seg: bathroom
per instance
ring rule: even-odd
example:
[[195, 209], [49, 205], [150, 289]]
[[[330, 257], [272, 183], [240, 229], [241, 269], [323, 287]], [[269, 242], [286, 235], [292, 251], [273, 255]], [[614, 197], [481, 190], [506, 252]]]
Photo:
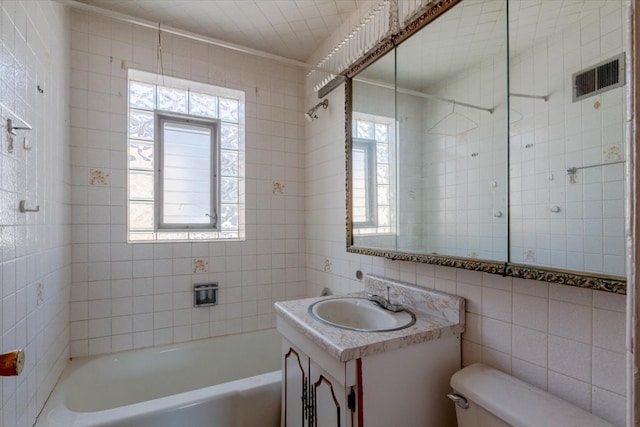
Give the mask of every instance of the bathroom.
[[[19, 132], [14, 153], [7, 153], [7, 133], [2, 131], [0, 162], [2, 325], [2, 352], [23, 347], [27, 356], [22, 375], [2, 378], [0, 424], [7, 427], [32, 425], [69, 359], [276, 327], [273, 302], [317, 295], [327, 286], [336, 294], [363, 290], [355, 274], [359, 270], [462, 296], [467, 300], [466, 330], [462, 338], [463, 365], [482, 361], [559, 396], [619, 426], [625, 425], [628, 388], [625, 295], [432, 265], [357, 254], [345, 251], [344, 92], [341, 86], [328, 94], [329, 107], [317, 111], [318, 119], [307, 123], [303, 112], [320, 101], [307, 83], [308, 70], [171, 34], [162, 34], [162, 63], [158, 61], [158, 31], [93, 12], [90, 8], [70, 8], [68, 2], [2, 0], [1, 41], [3, 122], [7, 109], [27, 119], [33, 130]], [[246, 241], [238, 242], [127, 244], [127, 153], [122, 143], [127, 137], [127, 68], [244, 89], [246, 99]], [[329, 36], [306, 61], [317, 64], [378, 2], [358, 2], [360, 9]], [[192, 309], [191, 284], [213, 281], [220, 284], [220, 305], [210, 308]], [[21, 199], [41, 212], [22, 214], [16, 209]]]

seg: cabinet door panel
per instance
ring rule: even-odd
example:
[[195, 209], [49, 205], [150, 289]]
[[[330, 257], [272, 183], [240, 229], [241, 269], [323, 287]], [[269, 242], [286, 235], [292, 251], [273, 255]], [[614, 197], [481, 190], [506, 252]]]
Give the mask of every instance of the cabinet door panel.
[[336, 391], [333, 384], [325, 376], [321, 375], [313, 385], [314, 409], [315, 407], [314, 420], [314, 427], [340, 427], [341, 411], [341, 406], [336, 396]]
[[333, 378], [325, 371], [324, 371], [311, 361], [310, 364], [310, 382], [311, 396], [313, 404], [313, 414], [311, 427], [349, 427], [350, 423], [347, 423], [346, 414], [346, 400], [345, 387], [339, 382]]
[[283, 427], [302, 427], [306, 425], [307, 413], [307, 401], [306, 384], [307, 378], [306, 373], [308, 369], [308, 358], [303, 354], [299, 352], [290, 346], [284, 354], [283, 369], [284, 378], [283, 389]]

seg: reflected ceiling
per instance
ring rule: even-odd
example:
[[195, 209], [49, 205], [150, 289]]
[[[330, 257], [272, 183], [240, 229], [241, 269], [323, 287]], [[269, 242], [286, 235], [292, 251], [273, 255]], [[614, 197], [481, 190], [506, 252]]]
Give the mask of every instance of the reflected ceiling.
[[[404, 65], [396, 75], [404, 88], [419, 91], [423, 91], [447, 77], [480, 62], [488, 56], [502, 54], [505, 48], [506, 32], [504, 16], [506, 4], [505, 0], [465, 0], [458, 5], [429, 24], [426, 31], [421, 31], [410, 37], [411, 45], [416, 48], [398, 50], [398, 61]], [[620, 0], [589, 0], [585, 1], [565, 0], [509, 0], [510, 30], [510, 49], [512, 54], [534, 45], [550, 36], [561, 32], [569, 25], [584, 20], [587, 15], [600, 13], [599, 9], [606, 5], [614, 13], [619, 17]], [[393, 78], [393, 70], [383, 73], [380, 64], [375, 71], [370, 69], [365, 78], [387, 82]]]

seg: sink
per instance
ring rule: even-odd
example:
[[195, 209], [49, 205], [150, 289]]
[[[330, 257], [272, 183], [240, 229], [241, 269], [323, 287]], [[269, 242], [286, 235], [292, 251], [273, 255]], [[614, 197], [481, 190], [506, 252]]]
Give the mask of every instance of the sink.
[[357, 331], [368, 332], [379, 332], [399, 330], [406, 328], [414, 324], [416, 320], [415, 315], [411, 312], [407, 310], [396, 312], [387, 311], [368, 299], [357, 297], [340, 297], [321, 300], [314, 303], [309, 307], [309, 312], [313, 317], [322, 322], [339, 328]]

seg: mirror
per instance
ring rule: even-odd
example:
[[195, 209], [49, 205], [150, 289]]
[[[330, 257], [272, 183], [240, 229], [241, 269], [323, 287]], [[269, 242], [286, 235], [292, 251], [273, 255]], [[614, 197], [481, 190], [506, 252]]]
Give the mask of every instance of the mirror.
[[[510, 157], [510, 261], [514, 263], [625, 277], [625, 86], [624, 32], [625, 10], [623, 1], [594, 2], [589, 0], [577, 1], [529, 2], [509, 0], [509, 11]], [[540, 16], [534, 28], [528, 16]], [[552, 19], [555, 24], [545, 25]]]
[[[351, 252], [465, 268], [625, 293], [625, 184], [624, 2], [495, 0], [483, 2], [458, 2], [427, 24], [414, 21], [364, 58], [347, 72], [347, 191], [348, 195], [347, 246]], [[574, 85], [578, 86], [578, 98], [574, 100]]]

